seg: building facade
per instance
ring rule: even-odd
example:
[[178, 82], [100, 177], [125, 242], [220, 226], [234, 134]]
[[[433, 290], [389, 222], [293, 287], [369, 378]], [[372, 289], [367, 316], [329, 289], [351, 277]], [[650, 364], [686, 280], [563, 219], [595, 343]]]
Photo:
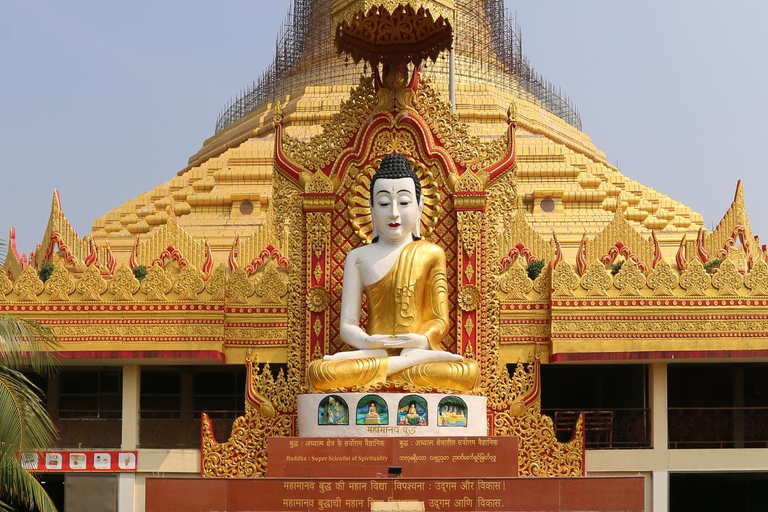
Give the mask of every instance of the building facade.
[[[295, 396], [306, 388], [303, 372], [309, 362], [339, 351], [338, 313], [344, 256], [369, 236], [360, 188], [378, 157], [402, 151], [417, 163], [428, 200], [424, 234], [447, 251], [453, 318], [445, 348], [484, 364], [483, 392], [489, 397], [490, 434], [520, 436], [524, 444], [521, 475], [644, 475], [647, 511], [682, 510], [680, 503], [702, 498], [702, 508], [727, 498], [734, 510], [764, 503], [768, 472], [768, 323], [768, 264], [765, 251], [751, 231], [740, 183], [732, 205], [714, 231], [703, 229], [701, 215], [620, 173], [582, 131], [573, 107], [529, 67], [520, 50], [519, 37], [495, 1], [406, 2], [401, 15], [427, 17], [438, 27], [451, 26], [452, 57], [429, 60], [450, 48], [425, 47], [421, 69], [412, 60], [400, 68], [355, 52], [355, 15], [378, 20], [386, 9], [360, 10], [356, 2], [297, 1], [277, 59], [256, 86], [227, 108], [212, 136], [176, 176], [95, 220], [92, 234], [81, 239], [67, 222], [58, 193], [54, 192], [48, 229], [30, 256], [17, 252], [13, 234], [0, 282], [0, 309], [51, 326], [61, 344], [62, 372], [41, 383], [61, 436], [58, 448], [64, 455], [96, 450], [136, 453], [136, 467], [124, 472], [42, 472], [40, 479], [65, 509], [144, 511], [148, 478], [254, 476], [265, 473], [265, 436], [295, 434]], [[345, 66], [328, 35], [332, 26], [346, 27], [334, 41], [356, 62]], [[551, 433], [545, 458], [531, 447]], [[231, 453], [257, 439], [239, 458]], [[526, 416], [537, 426], [521, 427]]]

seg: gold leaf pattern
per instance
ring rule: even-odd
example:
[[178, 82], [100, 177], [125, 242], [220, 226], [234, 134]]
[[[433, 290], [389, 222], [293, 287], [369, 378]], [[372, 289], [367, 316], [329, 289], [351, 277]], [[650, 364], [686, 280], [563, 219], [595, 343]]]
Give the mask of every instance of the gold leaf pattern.
[[224, 298], [226, 279], [226, 266], [221, 262], [216, 268], [206, 283], [205, 288], [207, 292], [211, 295], [211, 300], [221, 300]]
[[751, 295], [768, 295], [768, 264], [762, 258], [755, 263], [750, 271], [746, 275], [744, 280], [746, 287], [751, 290]]
[[173, 283], [173, 290], [178, 296], [178, 300], [199, 300], [198, 294], [205, 289], [205, 283], [201, 272], [190, 263], [181, 268]]
[[612, 280], [611, 276], [606, 272], [604, 264], [598, 261], [594, 261], [587, 269], [582, 277], [580, 284], [583, 289], [587, 290], [587, 295], [606, 296], [606, 290], [611, 286]]
[[468, 317], [465, 323], [464, 322], [464, 327], [467, 333], [467, 334], [471, 336], [474, 329], [474, 322], [473, 322], [471, 317]]
[[680, 287], [686, 290], [686, 295], [695, 296], [700, 296], [705, 295], [705, 290], [710, 286], [711, 282], [710, 276], [706, 271], [700, 261], [694, 260], [689, 264], [687, 268], [682, 274], [679, 281]]
[[245, 303], [250, 296], [254, 294], [254, 286], [250, 281], [246, 273], [242, 268], [237, 268], [230, 276], [227, 282], [226, 289], [226, 297], [228, 302], [235, 303]]
[[18, 300], [22, 302], [38, 301], [37, 296], [44, 291], [44, 285], [34, 268], [27, 266], [21, 273], [14, 283], [14, 291], [18, 296]]
[[315, 312], [321, 312], [328, 309], [330, 302], [330, 296], [327, 290], [323, 287], [312, 287], [307, 296], [307, 306], [310, 311]]
[[106, 280], [101, 275], [95, 265], [91, 265], [83, 272], [77, 282], [76, 288], [77, 292], [81, 294], [82, 300], [87, 301], [96, 301], [101, 300], [101, 295], [107, 291], [108, 287]]
[[549, 294], [551, 287], [551, 274], [550, 265], [546, 264], [542, 269], [538, 277], [534, 280], [533, 285], [533, 290], [540, 294], [540, 298], [544, 298]]
[[68, 271], [61, 262], [57, 262], [51, 275], [45, 283], [45, 290], [49, 295], [51, 301], [64, 301], [68, 299], [69, 295], [75, 291], [75, 284], [72, 280]]
[[140, 288], [146, 295], [146, 300], [151, 301], [162, 301], [166, 300], [165, 294], [171, 291], [172, 287], [172, 283], [166, 274], [164, 268], [159, 265], [153, 265], [147, 268], [145, 277], [141, 282]]
[[257, 296], [261, 297], [261, 303], [268, 304], [278, 304], [282, 303], [281, 298], [286, 295], [288, 288], [282, 273], [277, 271], [275, 261], [270, 259], [267, 263], [263, 271], [259, 273], [254, 281], [253, 288]]
[[4, 268], [0, 268], [0, 298], [4, 298], [4, 297], [12, 292], [13, 288], [13, 283], [8, 277]]
[[307, 214], [307, 237], [309, 245], [316, 257], [320, 256], [324, 250], [329, 240], [330, 220], [330, 214], [323, 212], [311, 212]]
[[743, 277], [737, 269], [735, 265], [729, 258], [719, 264], [719, 269], [712, 278], [712, 285], [719, 290], [717, 295], [735, 295], [741, 287], [743, 283]]
[[473, 254], [479, 243], [480, 234], [482, 223], [482, 211], [463, 211], [458, 213], [458, 231], [460, 240], [462, 244], [461, 247], [469, 254]]
[[628, 258], [623, 264], [613, 281], [614, 286], [621, 291], [620, 295], [625, 295], [632, 296], [639, 295], [639, 290], [645, 286], [646, 282], [646, 277], [639, 269], [636, 263], [632, 260]]
[[668, 263], [662, 259], [651, 272], [647, 279], [648, 287], [652, 289], [654, 296], [667, 296], [672, 295], [672, 290], [678, 285], [678, 275], [673, 271]]
[[465, 276], [468, 281], [471, 281], [475, 275], [475, 270], [471, 262], [468, 262], [465, 268], [464, 273]]
[[113, 300], [118, 301], [128, 301], [133, 300], [133, 296], [140, 288], [140, 283], [131, 270], [125, 263], [121, 263], [117, 268], [112, 278], [109, 283], [108, 288], [109, 292], [113, 295]]
[[565, 296], [573, 296], [573, 291], [577, 289], [579, 285], [579, 278], [570, 264], [562, 260], [555, 268], [553, 272], [552, 283], [552, 297]]
[[503, 292], [507, 294], [508, 298], [520, 300], [526, 299], [526, 295], [533, 289], [534, 282], [528, 276], [527, 270], [523, 266], [519, 257], [515, 262], [502, 276], [500, 280], [500, 287]]

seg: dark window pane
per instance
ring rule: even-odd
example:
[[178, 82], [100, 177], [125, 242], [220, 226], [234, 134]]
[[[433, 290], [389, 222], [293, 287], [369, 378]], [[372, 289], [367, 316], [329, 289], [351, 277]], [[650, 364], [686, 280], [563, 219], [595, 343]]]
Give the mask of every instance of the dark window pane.
[[141, 399], [141, 410], [144, 411], [154, 410], [153, 411], [181, 411], [181, 397], [177, 395], [175, 396], [143, 396]]
[[120, 394], [122, 390], [122, 373], [119, 371], [102, 371], [100, 374], [100, 392], [105, 393], [113, 393]]
[[143, 371], [141, 375], [141, 394], [169, 394], [174, 393], [179, 394], [181, 391], [181, 374], [176, 371]]
[[98, 397], [95, 395], [61, 395], [59, 402], [59, 407], [60, 411], [89, 411], [98, 412]]
[[236, 392], [236, 374], [232, 373], [214, 372], [206, 372], [202, 373], [196, 373], [194, 382], [196, 395], [213, 395], [232, 394]]
[[98, 372], [94, 371], [66, 371], [61, 373], [60, 378], [60, 392], [63, 394], [97, 393], [98, 389]]
[[224, 396], [212, 396], [208, 397], [195, 397], [194, 402], [194, 407], [195, 411], [200, 411], [204, 412], [228, 410], [229, 411], [235, 411], [238, 409], [237, 404], [237, 399], [233, 396], [226, 397]]

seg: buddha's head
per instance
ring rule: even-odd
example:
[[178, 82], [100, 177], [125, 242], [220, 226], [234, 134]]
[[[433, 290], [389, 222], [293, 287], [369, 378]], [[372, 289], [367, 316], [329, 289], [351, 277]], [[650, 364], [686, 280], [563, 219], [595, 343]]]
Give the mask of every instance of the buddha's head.
[[378, 169], [371, 179], [371, 192], [370, 196], [373, 227], [373, 243], [381, 241], [390, 244], [398, 244], [408, 239], [418, 240], [420, 236], [421, 215], [423, 208], [423, 197], [421, 193], [421, 184], [419, 178], [404, 155], [395, 153], [384, 157]]

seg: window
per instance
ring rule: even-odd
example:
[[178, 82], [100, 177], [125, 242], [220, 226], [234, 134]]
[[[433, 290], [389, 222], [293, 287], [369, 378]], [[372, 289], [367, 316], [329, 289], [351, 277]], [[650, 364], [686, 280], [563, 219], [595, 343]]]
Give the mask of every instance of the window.
[[669, 448], [768, 448], [768, 363], [753, 364], [672, 364], [668, 366], [668, 406]]
[[541, 365], [542, 412], [552, 418], [558, 439], [562, 442], [570, 440], [578, 415], [584, 413], [586, 447], [590, 449], [601, 448], [646, 448], [650, 446], [650, 413], [648, 407], [647, 367], [643, 365]]
[[246, 373], [242, 367], [236, 370], [228, 369], [224, 371], [206, 371], [196, 372], [194, 376], [194, 410], [195, 418], [199, 418], [202, 412], [207, 413], [211, 418], [224, 419], [233, 419], [244, 414], [245, 384]]
[[155, 366], [142, 368], [140, 408], [140, 446], [144, 448], [183, 448], [200, 447], [200, 417], [206, 412], [213, 420], [214, 435], [218, 439], [226, 439], [230, 435], [233, 419], [244, 414], [246, 370], [244, 365], [228, 365], [202, 366]]
[[140, 398], [140, 417], [146, 419], [176, 419], [181, 418], [182, 410], [182, 397], [181, 372], [177, 370], [157, 370], [152, 368], [148, 369], [143, 368], [141, 375]]
[[540, 200], [540, 207], [542, 211], [549, 213], [554, 211], [556, 206], [554, 199], [550, 197], [546, 197]]
[[66, 369], [59, 374], [59, 406], [58, 419], [120, 419], [122, 415], [122, 376], [121, 369], [110, 369], [106, 370], [96, 369]]

